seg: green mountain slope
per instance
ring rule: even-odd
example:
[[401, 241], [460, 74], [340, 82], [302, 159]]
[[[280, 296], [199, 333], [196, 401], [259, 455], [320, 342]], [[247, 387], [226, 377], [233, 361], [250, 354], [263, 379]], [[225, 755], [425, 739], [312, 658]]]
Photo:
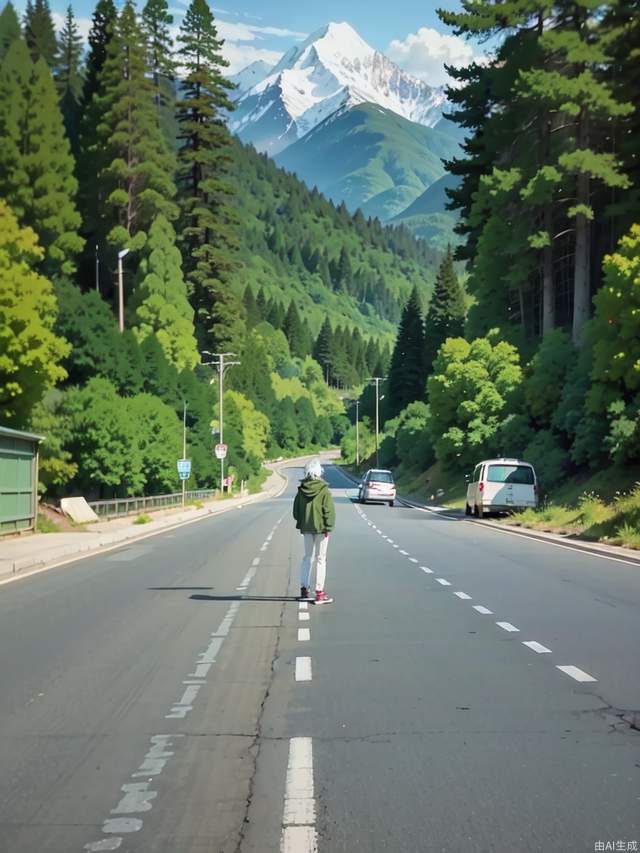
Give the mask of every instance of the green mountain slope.
[[235, 164], [230, 178], [237, 193], [235, 199], [241, 230], [241, 267], [233, 277], [232, 285], [241, 293], [249, 283], [256, 294], [263, 288], [266, 297], [280, 301], [285, 306], [293, 299], [315, 335], [327, 315], [334, 325], [349, 325], [367, 335], [393, 335], [404, 303], [415, 284], [426, 304], [430, 295], [441, 254], [412, 237], [406, 228], [384, 227], [378, 220], [365, 218], [361, 212], [351, 215], [344, 204], [338, 207], [292, 175], [277, 167], [271, 159], [238, 142], [235, 147]]
[[393, 218], [392, 223], [402, 225], [408, 228], [415, 237], [425, 240], [434, 247], [446, 248], [447, 244], [456, 245], [460, 239], [453, 231], [459, 216], [454, 212], [446, 210], [446, 206], [449, 200], [445, 190], [455, 188], [458, 184], [458, 178], [447, 173], [429, 187], [403, 211]]
[[334, 114], [276, 157], [276, 162], [287, 170], [294, 173], [309, 186], [317, 186], [320, 191], [336, 202], [344, 201], [350, 210], [361, 208], [366, 216], [376, 216], [385, 222], [405, 209], [445, 172], [442, 160], [457, 156], [460, 150], [458, 139], [444, 131], [449, 122], [441, 122], [442, 131], [424, 127], [373, 104], [364, 104]]

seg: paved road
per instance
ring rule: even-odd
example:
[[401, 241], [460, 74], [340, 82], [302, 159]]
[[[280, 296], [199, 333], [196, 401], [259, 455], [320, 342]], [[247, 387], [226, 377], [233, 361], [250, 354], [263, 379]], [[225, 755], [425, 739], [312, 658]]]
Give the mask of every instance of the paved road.
[[295, 599], [301, 542], [290, 521], [291, 487], [286, 495], [0, 588], [0, 853], [63, 853], [110, 850], [152, 853], [268, 853], [283, 848], [291, 853], [318, 853], [568, 851], [640, 848], [640, 568], [574, 552], [413, 509], [353, 505], [353, 490], [339, 470], [329, 470], [338, 506], [338, 529], [330, 544], [329, 589], [336, 599], [332, 606], [302, 609]]

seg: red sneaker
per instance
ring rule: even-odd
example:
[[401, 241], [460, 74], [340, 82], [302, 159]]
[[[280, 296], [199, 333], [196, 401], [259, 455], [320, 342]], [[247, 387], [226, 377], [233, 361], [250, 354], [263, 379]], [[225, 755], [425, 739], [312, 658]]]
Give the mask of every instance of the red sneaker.
[[315, 597], [315, 605], [332, 603], [334, 598], [329, 598], [324, 591], [316, 590]]

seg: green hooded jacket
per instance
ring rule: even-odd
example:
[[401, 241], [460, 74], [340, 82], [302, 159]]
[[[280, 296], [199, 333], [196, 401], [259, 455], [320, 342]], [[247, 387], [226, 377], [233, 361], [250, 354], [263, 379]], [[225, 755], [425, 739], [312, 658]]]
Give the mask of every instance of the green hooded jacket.
[[313, 479], [308, 477], [300, 482], [293, 506], [293, 516], [296, 522], [296, 527], [303, 534], [307, 533], [318, 534], [325, 532], [331, 532], [335, 524], [335, 505], [327, 483], [321, 479]]

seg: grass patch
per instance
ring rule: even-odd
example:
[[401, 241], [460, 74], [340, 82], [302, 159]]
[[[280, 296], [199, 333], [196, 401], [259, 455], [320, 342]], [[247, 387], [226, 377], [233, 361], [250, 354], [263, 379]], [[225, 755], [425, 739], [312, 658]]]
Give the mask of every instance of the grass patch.
[[36, 532], [41, 533], [56, 533], [60, 532], [60, 527], [44, 513], [38, 513], [36, 529]]
[[198, 499], [194, 499], [189, 501], [187, 505], [193, 507], [197, 509], [202, 509], [204, 506], [204, 502]]
[[148, 514], [144, 513], [136, 517], [136, 518], [132, 523], [138, 525], [143, 525], [148, 523], [152, 521], [152, 517]]
[[573, 506], [549, 502], [537, 511], [529, 510], [515, 514], [509, 518], [510, 522], [530, 528], [570, 535], [589, 541], [598, 541], [640, 550], [640, 483], [636, 483], [631, 490], [625, 493], [614, 493], [613, 499], [606, 499], [593, 492], [587, 492], [580, 495]]
[[254, 494], [260, 492], [264, 483], [271, 473], [268, 469], [262, 467], [259, 472], [251, 477], [247, 482], [248, 494]]

